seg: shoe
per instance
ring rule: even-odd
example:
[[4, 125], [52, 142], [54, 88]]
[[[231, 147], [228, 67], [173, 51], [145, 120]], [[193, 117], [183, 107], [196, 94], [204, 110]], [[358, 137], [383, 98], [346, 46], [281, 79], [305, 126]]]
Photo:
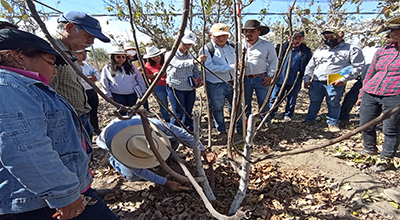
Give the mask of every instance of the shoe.
[[334, 124], [336, 125], [328, 125], [328, 128], [329, 132], [334, 132], [332, 133], [340, 132], [341, 131], [338, 125], [339, 124]]
[[104, 198], [107, 194], [112, 193], [112, 189], [94, 189], [95, 194], [98, 195], [101, 199], [105, 199]]
[[268, 129], [269, 130], [274, 130], [280, 128], [276, 125], [271, 123], [267, 123], [266, 126]]
[[378, 155], [378, 151], [376, 150], [368, 150], [364, 149], [358, 152], [358, 153], [363, 156], [370, 155]]
[[388, 188], [390, 189], [385, 189], [384, 192], [385, 195], [390, 198], [390, 199], [398, 204], [400, 204], [400, 189], [398, 188]]
[[292, 119], [288, 116], [284, 116], [284, 121], [286, 122], [290, 122]]
[[392, 164], [390, 159], [388, 158], [380, 158], [377, 162], [375, 166], [371, 167], [371, 170], [375, 172], [382, 172], [388, 170], [394, 170], [395, 168], [393, 164]]

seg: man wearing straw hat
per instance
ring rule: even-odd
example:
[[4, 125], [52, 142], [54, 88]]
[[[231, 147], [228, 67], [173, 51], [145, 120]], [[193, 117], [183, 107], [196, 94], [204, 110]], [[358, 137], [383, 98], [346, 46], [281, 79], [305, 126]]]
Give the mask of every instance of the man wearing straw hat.
[[[267, 95], [271, 81], [276, 69], [277, 61], [277, 57], [275, 49], [272, 43], [260, 38], [260, 36], [265, 35], [270, 31], [269, 27], [265, 26], [261, 26], [259, 21], [255, 20], [247, 20], [242, 30], [246, 40], [243, 43], [243, 47], [247, 49], [245, 61], [245, 67], [246, 67], [244, 83], [245, 105], [247, 106], [245, 110], [246, 117], [248, 118], [251, 113], [252, 108], [251, 104], [253, 96], [253, 92], [255, 91], [259, 108], [262, 106]], [[262, 112], [267, 112], [269, 108], [268, 103]]]
[[[147, 169], [160, 165], [150, 149], [145, 136], [140, 116], [135, 116], [128, 120], [123, 120], [115, 119], [108, 124], [103, 130], [96, 141], [98, 146], [110, 152], [110, 156], [109, 161], [112, 166], [116, 170], [129, 180], [134, 181], [138, 180], [142, 178], [149, 181], [165, 186], [172, 190], [179, 190], [180, 183], [169, 180], [154, 173]], [[168, 147], [169, 146], [176, 150], [179, 143], [173, 136], [172, 132], [182, 140], [187, 142], [191, 146], [195, 146], [194, 137], [185, 130], [169, 123], [166, 123], [167, 127], [160, 121], [156, 119], [149, 118], [152, 129], [152, 136], [155, 146], [164, 160], [168, 158], [170, 154]], [[201, 153], [204, 159], [210, 163], [214, 163], [216, 159], [215, 153], [211, 152], [207, 152], [201, 142], [199, 142]]]
[[[328, 109], [327, 119], [328, 131], [333, 132], [340, 132], [339, 124], [340, 110], [340, 102], [345, 89], [345, 82], [356, 78], [362, 71], [365, 65], [364, 58], [362, 51], [359, 47], [348, 44], [344, 42], [344, 32], [336, 29], [337, 28], [328, 28], [322, 34], [325, 45], [316, 51], [312, 57], [306, 68], [304, 76], [304, 88], [309, 88], [310, 104], [308, 112], [305, 118], [305, 124], [311, 125], [314, 122], [319, 111], [323, 100], [325, 96]], [[352, 66], [353, 70], [349, 74], [341, 76], [339, 73], [348, 66]], [[332, 76], [338, 76], [342, 78], [336, 79]]]
[[[56, 43], [70, 58], [74, 62], [77, 60], [73, 51], [85, 49], [86, 48], [93, 44], [95, 38], [97, 38], [104, 42], [110, 42], [110, 39], [108, 38], [102, 33], [99, 21], [83, 12], [72, 11], [62, 15], [58, 19], [58, 23], [56, 37]], [[64, 64], [66, 65], [60, 65], [56, 67], [58, 73], [54, 77], [50, 84], [51, 87], [58, 93], [68, 100], [78, 114], [86, 130], [91, 137], [93, 133], [87, 114], [91, 109], [87, 101], [87, 97], [85, 93], [85, 90], [78, 80], [78, 76], [70, 65]]]
[[[204, 46], [204, 54], [209, 57], [204, 64], [213, 74], [206, 70], [206, 84], [210, 102], [211, 109], [213, 114], [216, 129], [221, 133], [226, 133], [226, 127], [224, 119], [224, 110], [225, 100], [227, 100], [230, 108], [231, 108], [233, 96], [233, 79], [234, 75], [235, 53], [234, 47], [232, 42], [228, 42], [228, 38], [230, 33], [229, 28], [225, 23], [214, 23], [210, 30], [210, 35], [211, 41]], [[242, 122], [240, 118], [236, 125], [236, 128], [238, 133], [242, 132]], [[199, 51], [200, 55], [202, 54], [202, 50]]]

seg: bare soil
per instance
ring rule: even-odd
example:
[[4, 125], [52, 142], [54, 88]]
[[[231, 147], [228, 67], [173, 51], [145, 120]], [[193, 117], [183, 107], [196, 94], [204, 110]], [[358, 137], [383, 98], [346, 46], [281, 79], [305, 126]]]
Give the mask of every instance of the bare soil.
[[[311, 152], [267, 160], [251, 165], [250, 182], [246, 198], [242, 205], [244, 210], [252, 210], [251, 219], [400, 219], [400, 211], [393, 202], [382, 194], [385, 188], [400, 186], [400, 175], [398, 170], [379, 173], [370, 172], [369, 168], [377, 158], [363, 158], [353, 152], [363, 149], [361, 137], [358, 133], [350, 139], [324, 149]], [[213, 219], [194, 189], [188, 191], [172, 192], [165, 188], [147, 181], [129, 182], [109, 166], [107, 159], [107, 153], [95, 146], [94, 156], [91, 165], [95, 176], [93, 187], [99, 189], [110, 188], [113, 192], [105, 196], [105, 200], [111, 209], [122, 219]], [[314, 126], [305, 126], [303, 122], [308, 109], [309, 100], [306, 90], [301, 89], [297, 103], [296, 112], [291, 122], [285, 123], [281, 113], [272, 122], [279, 127], [274, 130], [262, 130], [255, 139], [254, 156], [302, 148], [321, 143], [325, 140], [334, 138], [358, 126], [359, 118], [358, 113], [353, 108], [351, 123], [338, 134], [328, 132], [325, 122], [327, 109], [324, 103]], [[226, 160], [226, 136], [220, 135], [213, 129], [211, 138], [212, 142], [212, 149], [218, 153], [218, 161], [214, 166], [216, 183], [214, 192], [217, 198], [212, 204], [217, 211], [226, 215], [237, 191], [239, 183], [239, 177]], [[203, 144], [207, 145], [208, 137], [204, 93], [199, 89], [195, 108], [202, 111], [201, 138]], [[101, 100], [99, 111], [99, 119], [103, 128], [114, 117], [112, 113], [115, 108]], [[196, 176], [192, 153], [190, 149], [179, 150], [180, 157], [185, 160], [192, 173]], [[158, 106], [153, 98], [149, 98], [150, 106], [153, 114], [159, 114]], [[173, 160], [168, 163], [176, 171], [183, 173]], [[379, 131], [378, 147], [382, 147], [383, 135]], [[156, 167], [155, 172], [168, 177], [167, 173]], [[243, 141], [236, 141], [236, 145], [239, 149], [243, 148]], [[229, 125], [229, 113], [226, 108], [225, 116]], [[258, 108], [254, 102], [253, 111]], [[279, 112], [283, 111], [284, 102]], [[400, 158], [394, 158], [398, 162]]]

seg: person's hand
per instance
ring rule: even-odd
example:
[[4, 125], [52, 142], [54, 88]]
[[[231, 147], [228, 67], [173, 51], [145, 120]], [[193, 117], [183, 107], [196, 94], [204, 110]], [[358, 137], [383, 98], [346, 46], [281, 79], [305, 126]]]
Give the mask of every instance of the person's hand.
[[358, 99], [356, 103], [355, 102], [355, 106], [360, 106], [362, 101], [362, 99]]
[[203, 62], [203, 64], [206, 60], [208, 56], [206, 55], [201, 55], [196, 59], [194, 60], [194, 64], [199, 64], [197, 63]]
[[80, 196], [77, 200], [70, 204], [64, 207], [58, 208], [58, 212], [61, 213], [56, 217], [59, 219], [71, 219], [78, 216], [84, 211], [85, 207], [84, 205], [81, 197]]
[[163, 185], [165, 186], [171, 190], [173, 191], [177, 191], [181, 190], [178, 188], [182, 186], [180, 183], [173, 181], [167, 180], [165, 184]]
[[339, 79], [335, 81], [330, 84], [333, 85], [335, 87], [339, 87], [344, 85], [346, 83], [343, 82]]
[[198, 88], [204, 85], [201, 81], [199, 82], [197, 82], [197, 87], [195, 88]]
[[201, 153], [204, 159], [207, 163], [211, 163], [211, 164], [215, 163], [217, 158], [217, 154], [214, 152], [208, 152], [205, 151], [201, 152]]
[[87, 77], [91, 82], [93, 82], [97, 81], [97, 78], [95, 76], [91, 75]]
[[266, 87], [269, 86], [270, 86], [272, 78], [269, 76], [264, 76], [263, 79], [262, 86]]
[[306, 89], [310, 89], [309, 88], [311, 84], [311, 82], [305, 82], [304, 84], [304, 88]]

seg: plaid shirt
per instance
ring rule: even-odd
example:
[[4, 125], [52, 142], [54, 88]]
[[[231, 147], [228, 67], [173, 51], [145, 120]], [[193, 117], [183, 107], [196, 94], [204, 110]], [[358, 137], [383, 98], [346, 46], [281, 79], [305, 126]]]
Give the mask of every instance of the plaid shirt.
[[[80, 83], [78, 79], [80, 78], [75, 72], [72, 67], [67, 64], [66, 65], [58, 66], [56, 68], [58, 73], [54, 75], [53, 79], [50, 83], [50, 85], [53, 89], [67, 100], [74, 108], [76, 112], [80, 115], [86, 113], [88, 113], [91, 109], [87, 102], [87, 99], [84, 87]], [[74, 54], [66, 48], [66, 46], [59, 39], [55, 39], [58, 46], [65, 52], [74, 58]], [[76, 66], [80, 66], [76, 60]]]
[[364, 92], [371, 94], [382, 96], [395, 96], [400, 94], [400, 55], [397, 43], [393, 43], [385, 46], [381, 48], [375, 53], [374, 57], [363, 82], [363, 87], [360, 91], [359, 98], [361, 99]]

